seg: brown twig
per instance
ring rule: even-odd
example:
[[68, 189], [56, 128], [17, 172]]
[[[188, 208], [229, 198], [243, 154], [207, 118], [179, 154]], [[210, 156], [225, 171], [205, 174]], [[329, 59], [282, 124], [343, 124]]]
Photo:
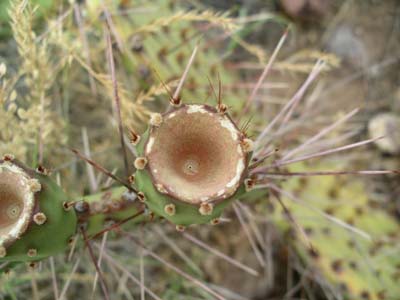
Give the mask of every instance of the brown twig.
[[98, 276], [99, 276], [100, 284], [102, 288], [104, 297], [106, 300], [110, 300], [109, 294], [108, 291], [104, 278], [100, 269], [98, 265], [94, 254], [93, 249], [90, 242], [87, 238], [87, 236], [86, 232], [82, 226], [80, 229], [80, 230], [83, 236], [84, 241], [87, 248], [89, 252], [89, 255], [96, 269]]
[[111, 78], [113, 86], [114, 98], [116, 109], [117, 120], [121, 146], [124, 162], [126, 177], [130, 176], [129, 175], [129, 167], [127, 153], [125, 145], [123, 133], [123, 129], [121, 113], [121, 105], [118, 90], [118, 83], [116, 77], [112, 46], [110, 30], [108, 22], [106, 28], [107, 54], [111, 74]]
[[120, 183], [126, 187], [128, 189], [133, 192], [137, 194], [138, 192], [138, 190], [133, 187], [123, 180], [119, 178], [103, 167], [97, 163], [81, 154], [77, 149], [69, 148], [75, 155], [93, 166], [94, 168], [108, 176], [114, 180]]

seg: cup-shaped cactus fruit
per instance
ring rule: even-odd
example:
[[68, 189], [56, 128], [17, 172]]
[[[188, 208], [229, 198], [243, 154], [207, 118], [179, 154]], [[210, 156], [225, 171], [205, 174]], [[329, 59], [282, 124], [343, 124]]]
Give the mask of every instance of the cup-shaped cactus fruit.
[[14, 262], [34, 261], [42, 259], [64, 250], [68, 245], [69, 238], [75, 233], [77, 220], [74, 211], [64, 207], [67, 199], [63, 191], [45, 175], [25, 167], [19, 162], [14, 160], [11, 155], [6, 155], [0, 162], [0, 261]]
[[228, 114], [208, 105], [193, 105], [176, 106], [164, 114], [154, 114], [150, 121], [150, 126], [138, 145], [138, 152], [140, 156], [135, 160], [136, 172], [135, 181], [140, 191], [139, 198], [146, 203], [153, 212], [164, 217], [176, 225], [184, 226], [211, 222], [215, 224], [215, 219], [219, 217], [224, 207], [232, 200], [242, 196], [245, 190], [243, 182], [246, 176], [250, 153], [249, 141], [246, 137], [237, 127]]

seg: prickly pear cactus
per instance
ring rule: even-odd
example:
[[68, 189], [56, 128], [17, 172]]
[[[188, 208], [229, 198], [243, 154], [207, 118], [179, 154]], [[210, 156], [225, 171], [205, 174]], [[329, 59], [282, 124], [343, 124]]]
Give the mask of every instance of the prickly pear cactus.
[[150, 128], [138, 142], [138, 152], [140, 156], [135, 161], [136, 172], [135, 182], [139, 190], [138, 196], [155, 214], [163, 217], [175, 224], [181, 229], [186, 225], [208, 223], [216, 224], [223, 209], [232, 199], [236, 199], [243, 195], [245, 191], [244, 182], [246, 178], [251, 149], [251, 141], [239, 130], [226, 112], [207, 105], [180, 105], [163, 114], [154, 114], [150, 122]]
[[11, 155], [6, 155], [0, 162], [0, 262], [18, 262], [37, 261], [60, 252], [67, 248], [70, 238], [75, 234], [77, 219], [74, 211], [67, 204], [67, 198], [61, 188], [48, 178], [45, 174], [27, 168], [17, 161]]
[[[320, 275], [334, 285], [337, 294], [344, 295], [350, 299], [367, 299], [372, 300], [397, 299], [400, 294], [400, 288], [398, 284], [399, 276], [400, 257], [398, 251], [399, 224], [393, 217], [368, 199], [362, 180], [328, 176], [323, 177], [293, 179], [284, 184], [285, 191], [293, 191], [294, 196], [303, 203], [295, 203], [288, 198], [284, 199], [292, 214], [301, 227], [305, 230], [308, 238], [302, 238], [299, 234], [294, 246], [309, 265], [315, 268]], [[317, 171], [331, 169], [334, 165], [330, 162], [312, 166], [301, 164], [293, 167], [293, 171], [301, 171], [313, 169]], [[281, 215], [277, 216], [276, 222], [282, 222]]]

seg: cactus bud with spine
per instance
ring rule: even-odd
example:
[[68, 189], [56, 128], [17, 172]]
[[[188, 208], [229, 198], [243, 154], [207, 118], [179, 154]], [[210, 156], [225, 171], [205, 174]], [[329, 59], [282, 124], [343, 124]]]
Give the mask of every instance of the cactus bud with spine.
[[60, 252], [67, 248], [69, 238], [75, 234], [77, 220], [74, 210], [66, 211], [63, 205], [67, 200], [66, 196], [59, 186], [58, 186], [46, 176], [24, 166], [10, 155], [6, 155], [0, 162], [0, 262], [19, 262], [36, 261], [50, 256]]
[[[206, 105], [197, 105], [191, 104], [173, 108], [163, 115], [159, 115], [156, 122], [150, 122], [150, 127], [142, 138], [138, 146], [138, 152], [140, 156], [135, 162], [137, 169], [135, 180], [139, 190], [144, 196], [144, 201], [152, 211], [177, 225], [186, 225], [209, 223], [220, 216], [223, 209], [231, 200], [236, 199], [243, 195], [245, 191], [243, 182], [246, 177], [250, 155], [247, 138], [237, 127], [227, 113], [221, 114], [216, 108]], [[139, 163], [145, 160], [146, 164]]]

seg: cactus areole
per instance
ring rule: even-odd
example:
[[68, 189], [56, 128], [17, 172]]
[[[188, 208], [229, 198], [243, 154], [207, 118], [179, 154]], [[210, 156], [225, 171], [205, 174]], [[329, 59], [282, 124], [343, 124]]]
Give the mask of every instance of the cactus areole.
[[145, 201], [151, 209], [178, 225], [210, 222], [220, 215], [222, 208], [242, 190], [249, 160], [248, 145], [244, 144], [245, 136], [237, 127], [227, 113], [219, 112], [216, 108], [206, 105], [182, 105], [162, 115], [159, 115], [150, 122], [150, 127], [139, 145], [138, 151], [141, 156], [134, 162], [138, 169], [136, 178], [140, 191], [144, 193]]

